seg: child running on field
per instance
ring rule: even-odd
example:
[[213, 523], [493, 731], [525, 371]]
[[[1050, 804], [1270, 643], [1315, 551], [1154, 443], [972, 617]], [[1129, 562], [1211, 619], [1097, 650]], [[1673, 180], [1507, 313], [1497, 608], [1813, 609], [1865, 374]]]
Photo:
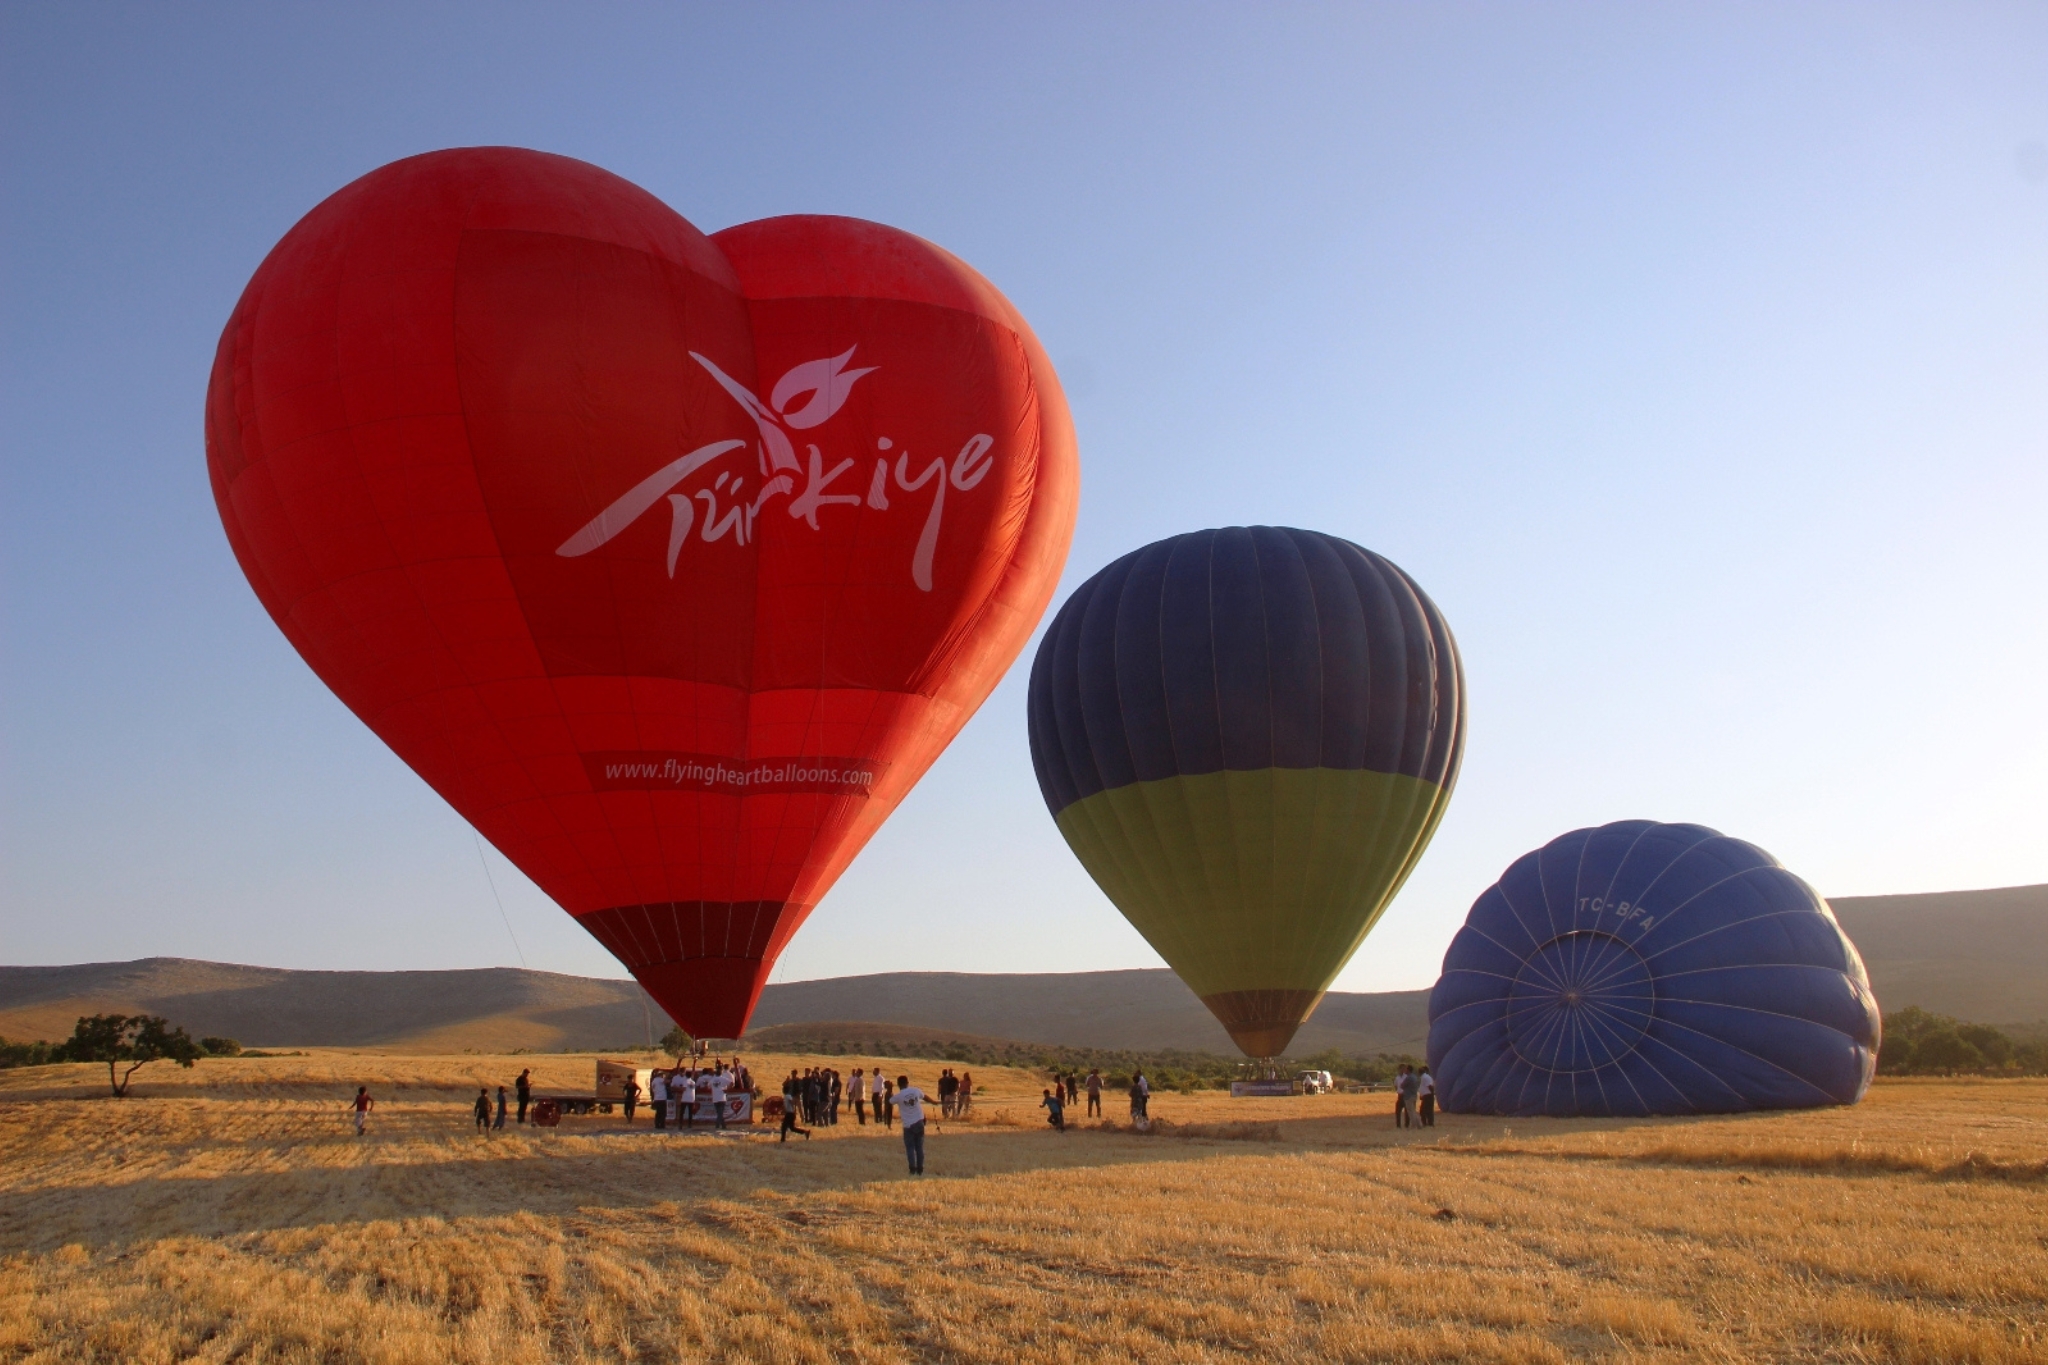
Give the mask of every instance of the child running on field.
[[1048, 1123], [1059, 1131], [1064, 1132], [1064, 1123], [1063, 1119], [1064, 1103], [1060, 1093], [1053, 1089], [1044, 1089], [1041, 1107], [1048, 1110]]
[[366, 1087], [360, 1087], [352, 1103], [355, 1133], [359, 1136], [364, 1135], [365, 1131], [367, 1115], [374, 1107], [374, 1101], [368, 1094]]

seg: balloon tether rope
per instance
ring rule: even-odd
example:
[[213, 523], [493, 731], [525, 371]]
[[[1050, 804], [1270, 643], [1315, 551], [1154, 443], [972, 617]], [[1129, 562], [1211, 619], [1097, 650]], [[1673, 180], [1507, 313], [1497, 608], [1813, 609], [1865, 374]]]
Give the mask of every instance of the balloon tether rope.
[[473, 829], [472, 835], [476, 845], [480, 863], [485, 873], [487, 881], [503, 922], [512, 941], [522, 969], [527, 969], [526, 960], [509, 920], [485, 857], [480, 835]]

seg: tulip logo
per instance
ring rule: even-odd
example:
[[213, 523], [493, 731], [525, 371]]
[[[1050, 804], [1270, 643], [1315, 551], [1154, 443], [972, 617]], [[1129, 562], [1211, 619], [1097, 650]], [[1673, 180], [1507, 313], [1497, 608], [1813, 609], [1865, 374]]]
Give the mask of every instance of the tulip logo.
[[[842, 407], [857, 382], [878, 367], [846, 368], [858, 346], [836, 356], [803, 362], [787, 371], [770, 390], [766, 403], [701, 353], [689, 354], [754, 421], [760, 436], [757, 452], [761, 488], [750, 501], [742, 492], [748, 478], [722, 470], [710, 486], [687, 492], [674, 491], [705, 467], [748, 443], [732, 439], [709, 443], [660, 468], [619, 497], [556, 548], [558, 557], [579, 557], [606, 544], [664, 499], [672, 512], [665, 565], [673, 579], [678, 558], [694, 529], [706, 544], [728, 538], [741, 547], [755, 540], [756, 517], [773, 496], [788, 495], [787, 514], [818, 531], [820, 509], [837, 504], [888, 512], [891, 466], [886, 454], [878, 455], [866, 495], [830, 489], [856, 463], [847, 457], [827, 468], [819, 444], [806, 442], [806, 460], [799, 460], [790, 432], [819, 428]], [[948, 485], [963, 493], [977, 486], [992, 468], [992, 435], [972, 435], [951, 462], [938, 456], [913, 479], [909, 471], [909, 451], [897, 453], [893, 471], [899, 492], [914, 492], [935, 484], [926, 522], [912, 557], [911, 578], [919, 591], [932, 591], [932, 568]], [[887, 453], [894, 443], [881, 436], [876, 450]]]

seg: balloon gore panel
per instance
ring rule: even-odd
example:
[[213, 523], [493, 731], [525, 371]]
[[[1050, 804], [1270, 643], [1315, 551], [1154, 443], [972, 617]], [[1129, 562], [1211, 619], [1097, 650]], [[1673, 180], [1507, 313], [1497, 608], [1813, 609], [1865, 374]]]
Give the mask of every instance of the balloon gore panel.
[[1299, 529], [1242, 526], [1180, 535], [1125, 555], [1082, 584], [1062, 607], [1034, 659], [1028, 707], [1031, 749], [1042, 794], [1069, 846], [1108, 896], [1253, 1057], [1279, 1055], [1378, 918], [1427, 845], [1455, 782], [1464, 736], [1463, 680], [1455, 644], [1437, 608], [1398, 567], [1346, 540]]
[[1054, 373], [1022, 316], [974, 270], [929, 242], [877, 224], [824, 216], [765, 219], [708, 237], [642, 189], [586, 163], [514, 148], [471, 148], [417, 156], [374, 171], [313, 208], [262, 262], [222, 332], [205, 408], [209, 474], [232, 548], [263, 604], [319, 676], [426, 781], [626, 964], [670, 1014], [697, 1036], [738, 1037], [777, 955], [819, 899], [1020, 653], [1055, 587], [1075, 518], [1078, 468], [1071, 425]]
[[1516, 861], [1475, 903], [1448, 951], [1430, 1002], [1428, 1056], [1441, 1102], [1448, 1112], [1514, 1115], [1627, 1116], [1705, 1113], [1855, 1103], [1870, 1085], [1881, 1024], [1862, 961], [1820, 896], [1760, 849], [1700, 826], [1626, 821], [1569, 833]]

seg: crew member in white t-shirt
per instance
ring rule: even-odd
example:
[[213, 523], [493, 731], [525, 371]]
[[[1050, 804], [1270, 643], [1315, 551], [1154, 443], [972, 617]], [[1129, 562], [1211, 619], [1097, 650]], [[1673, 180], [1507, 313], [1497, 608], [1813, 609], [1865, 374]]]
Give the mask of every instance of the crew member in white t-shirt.
[[687, 1129], [693, 1125], [695, 1108], [697, 1100], [697, 1079], [694, 1069], [685, 1069], [676, 1082], [675, 1091], [679, 1100], [680, 1114], [680, 1127]]
[[894, 1094], [890, 1100], [900, 1117], [909, 1171], [914, 1176], [920, 1176], [924, 1173], [925, 1095], [920, 1088], [911, 1085], [907, 1076], [899, 1076]]
[[721, 1061], [708, 1080], [710, 1095], [716, 1114], [717, 1127], [721, 1132], [725, 1126], [725, 1094], [731, 1083], [731, 1078]]
[[1421, 1126], [1434, 1127], [1436, 1096], [1436, 1084], [1426, 1065], [1420, 1072], [1418, 1085], [1419, 1097], [1419, 1121]]
[[668, 1116], [668, 1087], [667, 1072], [656, 1068], [651, 1078], [649, 1089], [655, 1129], [659, 1131], [665, 1128]]
[[878, 1124], [887, 1125], [889, 1115], [894, 1113], [893, 1108], [885, 1108], [888, 1084], [881, 1069], [878, 1065], [870, 1075], [870, 1096], [875, 1119]]

